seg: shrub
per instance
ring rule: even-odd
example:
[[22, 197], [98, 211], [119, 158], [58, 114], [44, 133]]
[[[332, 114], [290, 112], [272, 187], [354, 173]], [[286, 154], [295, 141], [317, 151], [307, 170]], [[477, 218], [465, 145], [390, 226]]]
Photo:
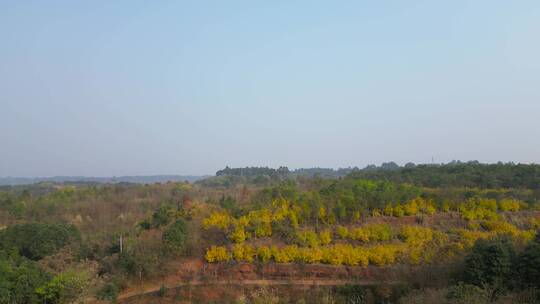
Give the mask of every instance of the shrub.
[[279, 248], [275, 246], [272, 246], [271, 250], [274, 260], [278, 263], [289, 263], [299, 259], [300, 255], [300, 251], [298, 247], [295, 245], [288, 245], [290, 246], [286, 246]]
[[477, 205], [481, 208], [494, 212], [495, 212], [499, 209], [498, 208], [496, 200], [492, 199], [481, 199], [477, 201]]
[[239, 261], [253, 262], [254, 258], [255, 257], [257, 252], [255, 250], [252, 246], [240, 244], [235, 244], [232, 251], [232, 254], [235, 260], [241, 262]]
[[319, 238], [315, 232], [310, 230], [305, 230], [307, 231], [302, 231], [297, 233], [297, 242], [302, 246], [316, 247], [320, 245], [320, 243], [321, 243]]
[[110, 282], [106, 284], [98, 291], [97, 296], [97, 298], [101, 300], [106, 300], [110, 301], [115, 302], [118, 296], [120, 290], [117, 284], [113, 282]]
[[341, 248], [337, 245], [336, 246], [328, 247], [324, 248], [322, 254], [321, 262], [328, 264], [335, 265], [341, 265], [343, 262], [343, 255], [340, 251]]
[[415, 199], [403, 205], [403, 210], [406, 216], [416, 215], [419, 211], [419, 207], [416, 199]]
[[0, 303], [21, 303], [25, 304], [40, 303], [40, 300], [35, 290], [42, 285], [47, 283], [50, 277], [47, 273], [40, 269], [36, 263], [27, 259], [14, 254], [8, 255], [0, 251]]
[[443, 203], [441, 208], [443, 212], [449, 212], [451, 210], [451, 206], [449, 202], [447, 201], [443, 202]]
[[353, 229], [348, 234], [350, 238], [360, 241], [365, 242], [387, 241], [392, 239], [392, 230], [390, 225], [384, 224], [369, 224], [371, 225], [366, 225], [362, 227]]
[[324, 263], [335, 265], [339, 265], [343, 264], [351, 266], [358, 266], [356, 265], [366, 266], [368, 263], [368, 255], [366, 251], [361, 247], [356, 247], [356, 248], [349, 244], [336, 244], [336, 245], [329, 247], [323, 249], [321, 261]]
[[220, 262], [229, 261], [231, 257], [228, 252], [226, 248], [221, 246], [211, 246], [207, 251], [205, 255], [205, 259], [209, 262], [211, 263], [216, 262]]
[[521, 208], [522, 203], [516, 200], [506, 199], [504, 199], [499, 202], [499, 209], [502, 211], [507, 211], [516, 212], [520, 210]]
[[203, 228], [206, 229], [210, 229], [211, 227], [215, 227], [223, 230], [227, 230], [232, 223], [232, 219], [233, 220], [227, 212], [212, 212], [211, 215], [203, 220]]
[[464, 229], [460, 229], [456, 231], [459, 236], [460, 240], [459, 243], [460, 247], [464, 247], [461, 249], [467, 249], [472, 248], [477, 241], [481, 239], [486, 239], [491, 237], [492, 235], [491, 233], [482, 231], [473, 231]]
[[184, 249], [187, 237], [187, 226], [183, 220], [180, 219], [176, 221], [165, 230], [163, 234], [163, 241], [166, 246], [171, 250], [178, 252]]
[[241, 243], [245, 241], [248, 237], [248, 235], [245, 230], [243, 226], [237, 225], [235, 225], [235, 229], [228, 235], [228, 238], [232, 241], [236, 243]]
[[425, 206], [422, 210], [425, 214], [430, 215], [431, 215], [435, 214], [437, 210], [432, 204], [429, 204]]
[[280, 299], [279, 297], [274, 290], [269, 289], [265, 288], [261, 288], [256, 290], [251, 293], [251, 303], [256, 304], [276, 304], [280, 303]]
[[159, 207], [154, 213], [152, 217], [152, 223], [154, 227], [158, 228], [161, 226], [167, 225], [169, 223], [170, 219], [169, 213], [169, 209], [165, 207]]
[[142, 239], [130, 246], [126, 246], [125, 250], [118, 256], [118, 266], [128, 274], [136, 275], [153, 276], [159, 273], [162, 260], [163, 262], [162, 254], [163, 250], [162, 243], [159, 239]]
[[402, 205], [398, 203], [393, 209], [393, 215], [396, 217], [401, 217], [405, 215], [405, 211]]
[[336, 290], [339, 295], [344, 298], [345, 302], [348, 303], [352, 303], [356, 304], [365, 303], [366, 301], [366, 294], [365, 290], [362, 286], [356, 285], [343, 285], [345, 286], [336, 287]]
[[141, 221], [136, 225], [139, 227], [143, 230], [147, 230], [151, 229], [152, 225], [150, 221], [147, 219], [145, 219]]
[[485, 304], [490, 303], [490, 299], [489, 295], [487, 291], [479, 287], [473, 285], [465, 284], [461, 282], [459, 284], [451, 287], [446, 294], [446, 298], [453, 301], [458, 303], [477, 304]]
[[87, 285], [89, 280], [89, 276], [86, 272], [68, 271], [57, 275], [50, 281], [36, 289], [36, 292], [45, 303], [70, 303], [76, 300]]
[[[402, 304], [449, 304], [448, 301], [444, 301], [445, 296], [447, 293], [447, 289], [436, 289], [428, 288], [426, 289], [414, 289], [409, 293], [401, 297], [397, 303]], [[458, 304], [457, 302], [452, 304]]]
[[353, 228], [348, 235], [351, 239], [357, 240], [359, 241], [366, 242], [370, 241], [369, 236], [366, 230], [361, 228]]
[[383, 214], [386, 216], [392, 216], [393, 214], [393, 208], [391, 204], [387, 204], [383, 210]]
[[315, 263], [319, 263], [323, 257], [323, 250], [317, 247], [313, 248], [301, 248], [299, 249], [299, 253], [297, 259], [301, 262], [307, 263], [310, 264]]
[[250, 224], [254, 226], [255, 237], [270, 237], [272, 234], [272, 213], [266, 209], [261, 210], [253, 211], [248, 214]]
[[73, 225], [55, 224], [49, 224], [30, 223], [14, 225], [0, 231], [0, 249], [9, 250], [13, 249], [17, 250], [19, 254], [33, 260], [38, 260], [54, 253], [74, 240], [80, 240], [80, 235], [78, 230]]
[[324, 230], [319, 233], [319, 237], [321, 245], [327, 245], [331, 243], [332, 239], [332, 235], [330, 230]]
[[270, 248], [269, 248], [266, 246], [262, 246], [257, 249], [257, 255], [261, 262], [266, 263], [271, 259], [272, 255]]
[[492, 200], [475, 200], [473, 199], [459, 205], [458, 210], [463, 218], [467, 220], [494, 220], [499, 218], [498, 214], [496, 213], [497, 207], [496, 201]]
[[421, 245], [432, 240], [434, 231], [432, 229], [419, 226], [412, 226], [406, 225], [401, 228], [399, 235], [406, 243], [417, 245]]
[[338, 235], [341, 239], [345, 239], [349, 236], [349, 232], [347, 228], [342, 226], [338, 226], [336, 229], [336, 231]]
[[391, 265], [391, 264], [395, 263], [401, 248], [395, 245], [381, 245], [369, 248], [368, 252], [369, 258], [369, 263], [379, 266]]
[[165, 296], [167, 292], [167, 288], [162, 284], [159, 289], [157, 293], [157, 294], [159, 297], [163, 297]]

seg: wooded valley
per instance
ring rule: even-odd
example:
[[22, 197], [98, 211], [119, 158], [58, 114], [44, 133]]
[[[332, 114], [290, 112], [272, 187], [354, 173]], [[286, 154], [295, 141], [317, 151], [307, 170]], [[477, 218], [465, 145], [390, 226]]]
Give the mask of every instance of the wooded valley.
[[73, 182], [52, 182], [0, 187], [0, 303], [88, 303], [111, 302], [136, 303], [536, 303], [540, 298], [540, 234], [540, 165], [484, 164], [470, 162], [439, 165], [408, 165], [401, 167], [391, 163], [363, 168], [333, 169], [241, 168], [219, 170], [216, 175], [194, 182], [173, 182], [149, 184]]

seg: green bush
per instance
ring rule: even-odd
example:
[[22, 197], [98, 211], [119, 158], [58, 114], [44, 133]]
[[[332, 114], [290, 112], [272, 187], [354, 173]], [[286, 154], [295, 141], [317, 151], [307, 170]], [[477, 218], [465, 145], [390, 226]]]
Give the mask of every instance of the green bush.
[[139, 276], [146, 278], [158, 274], [160, 271], [161, 263], [163, 260], [163, 249], [159, 240], [141, 240], [131, 246], [126, 248], [123, 252], [119, 254], [117, 266], [126, 273]]
[[164, 297], [166, 295], [167, 289], [164, 285], [161, 285], [159, 291], [158, 289], [157, 295], [160, 297]]
[[40, 303], [40, 300], [37, 293], [35, 292], [38, 287], [46, 283], [51, 278], [47, 273], [40, 269], [36, 263], [18, 255], [16, 253], [8, 254], [4, 252], [0, 252], [0, 303], [17, 303], [21, 304]]
[[185, 246], [186, 241], [188, 232], [187, 231], [187, 226], [183, 220], [179, 219], [165, 230], [163, 234], [163, 241], [166, 246], [170, 249], [174, 251], [179, 252], [183, 250]]
[[165, 207], [160, 207], [159, 209], [155, 211], [152, 217], [152, 223], [154, 227], [159, 228], [159, 227], [167, 225], [170, 221], [169, 213], [169, 209]]
[[106, 284], [98, 291], [97, 295], [98, 299], [103, 300], [108, 300], [114, 302], [116, 302], [119, 293], [119, 289], [118, 285], [113, 282], [110, 282]]
[[61, 248], [67, 245], [74, 240], [80, 240], [80, 235], [78, 230], [72, 225], [56, 224], [27, 223], [10, 226], [0, 232], [0, 250], [10, 250], [15, 249], [23, 256], [33, 260], [38, 260], [46, 256], [53, 254]]
[[53, 279], [36, 289], [36, 292], [43, 301], [45, 303], [53, 304], [70, 303], [77, 299], [84, 289], [88, 282], [89, 278], [88, 274], [85, 272], [78, 272], [73, 270], [58, 274]]
[[453, 301], [451, 302], [454, 303], [480, 304], [490, 303], [490, 299], [489, 295], [487, 291], [481, 288], [474, 285], [463, 284], [462, 282], [457, 285], [451, 287], [448, 291], [446, 298]]
[[336, 288], [336, 292], [342, 297], [343, 297], [346, 302], [346, 303], [357, 304], [365, 303], [366, 293], [365, 289], [361, 286], [357, 285], [345, 285]]
[[143, 230], [150, 230], [152, 226], [152, 223], [147, 219], [145, 219], [141, 221], [136, 225], [139, 227]]

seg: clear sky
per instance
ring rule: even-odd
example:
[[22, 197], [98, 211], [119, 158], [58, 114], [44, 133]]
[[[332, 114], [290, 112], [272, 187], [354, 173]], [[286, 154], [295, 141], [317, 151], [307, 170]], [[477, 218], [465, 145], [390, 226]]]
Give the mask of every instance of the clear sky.
[[228, 166], [348, 167], [393, 160], [399, 163], [459, 160], [540, 162], [540, 1], [454, 1], [134, 1], [35, 1], [1, 0], [0, 5], [0, 176], [206, 174]]

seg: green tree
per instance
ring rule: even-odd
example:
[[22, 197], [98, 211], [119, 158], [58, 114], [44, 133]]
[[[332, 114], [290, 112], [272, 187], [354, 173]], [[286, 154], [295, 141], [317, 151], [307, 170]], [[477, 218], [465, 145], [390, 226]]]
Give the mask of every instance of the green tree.
[[465, 266], [464, 279], [466, 283], [472, 284], [481, 287], [491, 287], [493, 291], [492, 297], [495, 297], [506, 290], [509, 286], [513, 270], [513, 265], [515, 257], [515, 250], [510, 240], [506, 238], [498, 238], [487, 240], [478, 240], [473, 247], [471, 253], [465, 258]]
[[0, 303], [18, 303], [22, 304], [39, 303], [39, 298], [37, 293], [35, 292], [38, 287], [46, 283], [50, 279], [49, 275], [38, 267], [36, 263], [25, 258], [19, 256], [15, 253], [8, 254], [4, 252], [0, 252]]
[[165, 230], [163, 234], [163, 241], [166, 246], [174, 251], [178, 252], [184, 249], [187, 237], [188, 231], [186, 224], [183, 220], [180, 219], [176, 221]]
[[33, 260], [38, 260], [44, 257], [52, 254], [72, 241], [80, 239], [79, 231], [73, 225], [54, 224], [28, 223], [9, 226], [0, 232], [0, 249], [8, 250], [15, 249], [23, 256]]
[[524, 288], [528, 288], [532, 287], [540, 289], [540, 234], [537, 235], [534, 241], [530, 242], [524, 250], [518, 257], [516, 264], [515, 271], [516, 276], [519, 280], [520, 287]]
[[152, 224], [157, 228], [168, 224], [170, 220], [169, 213], [169, 209], [166, 207], [162, 206], [155, 211], [152, 217]]
[[36, 292], [45, 303], [52, 304], [57, 304], [70, 303], [78, 298], [84, 289], [88, 282], [89, 278], [88, 274], [85, 272], [79, 272], [72, 270], [56, 275], [53, 279], [36, 289]]

